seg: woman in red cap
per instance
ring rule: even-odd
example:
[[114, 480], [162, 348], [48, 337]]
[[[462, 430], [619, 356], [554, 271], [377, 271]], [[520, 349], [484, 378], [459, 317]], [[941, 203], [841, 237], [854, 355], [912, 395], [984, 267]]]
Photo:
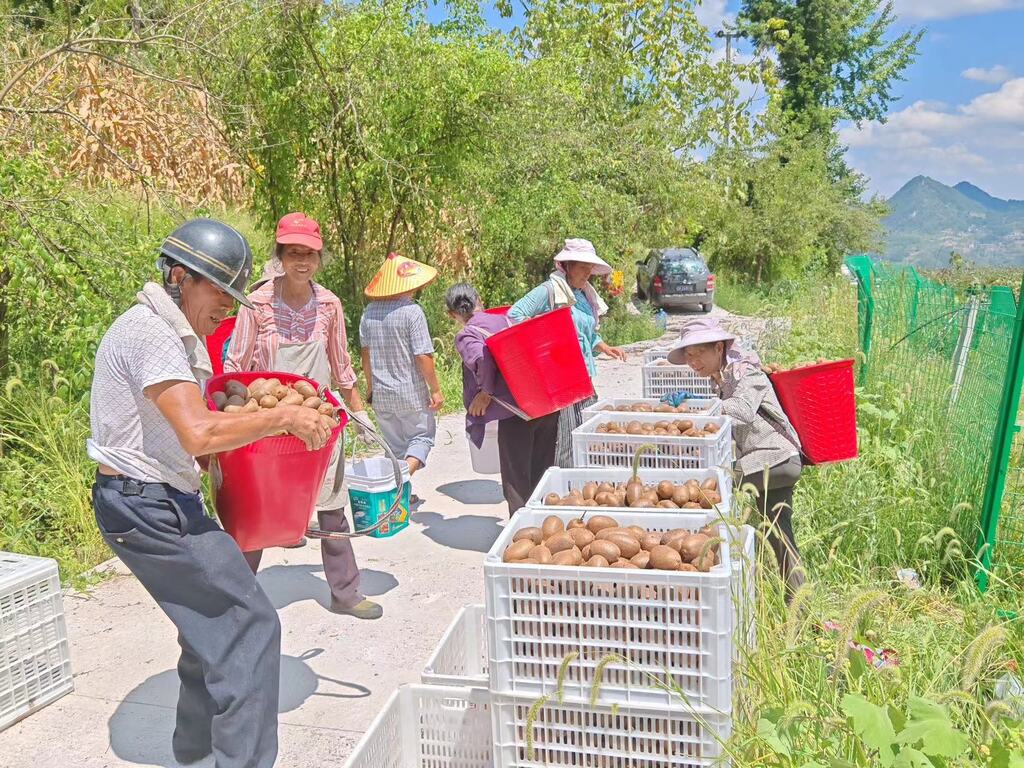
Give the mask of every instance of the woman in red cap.
[[[264, 271], [264, 279], [248, 297], [254, 308], [240, 310], [224, 366], [226, 371], [277, 371], [294, 373], [340, 390], [347, 407], [358, 418], [368, 421], [356, 383], [357, 379], [349, 356], [344, 312], [338, 297], [313, 279], [322, 262], [323, 244], [318, 223], [301, 213], [289, 213], [278, 222], [274, 255]], [[366, 619], [380, 618], [382, 607], [364, 598], [359, 589], [359, 572], [350, 540], [324, 539], [321, 544], [325, 574], [331, 589], [330, 611]], [[347, 532], [349, 528], [345, 512], [344, 489], [334, 495], [333, 490], [338, 463], [344, 461], [342, 440], [338, 440], [316, 508], [322, 530]], [[244, 553], [253, 571], [258, 568], [262, 551]]]

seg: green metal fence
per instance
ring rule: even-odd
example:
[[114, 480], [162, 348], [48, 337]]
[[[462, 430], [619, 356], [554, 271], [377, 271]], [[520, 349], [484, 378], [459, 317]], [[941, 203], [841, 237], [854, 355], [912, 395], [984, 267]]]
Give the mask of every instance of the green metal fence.
[[1002, 286], [960, 292], [922, 276], [913, 268], [875, 262], [865, 255], [847, 258], [846, 264], [858, 281], [859, 334], [863, 356], [858, 373], [858, 383], [873, 390], [887, 390], [911, 403], [929, 442], [930, 460], [950, 474], [951, 508], [962, 511], [955, 523], [963, 535], [977, 534], [977, 553], [983, 566], [978, 573], [979, 587], [986, 589], [992, 564], [1024, 568], [1024, 441], [1018, 436], [1017, 421], [1024, 365], [1024, 309], [1018, 308], [1011, 290]]

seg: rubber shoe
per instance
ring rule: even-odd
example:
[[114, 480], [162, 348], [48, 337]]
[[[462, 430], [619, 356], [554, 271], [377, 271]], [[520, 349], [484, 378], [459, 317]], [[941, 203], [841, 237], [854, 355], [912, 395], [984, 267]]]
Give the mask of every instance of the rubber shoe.
[[381, 618], [383, 614], [382, 606], [365, 598], [362, 601], [353, 606], [349, 607], [343, 606], [333, 601], [329, 610], [333, 613], [344, 615], [351, 615], [357, 618], [367, 620], [372, 620]]

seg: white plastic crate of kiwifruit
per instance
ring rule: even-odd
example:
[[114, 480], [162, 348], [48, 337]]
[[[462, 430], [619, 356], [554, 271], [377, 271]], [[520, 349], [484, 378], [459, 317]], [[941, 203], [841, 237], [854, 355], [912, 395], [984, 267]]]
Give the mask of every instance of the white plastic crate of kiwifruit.
[[491, 697], [487, 689], [425, 685], [406, 685], [397, 689], [365, 733], [343, 768], [491, 768], [495, 765], [491, 716]]
[[494, 731], [495, 767], [500, 768], [627, 768], [728, 768], [726, 744], [732, 731], [731, 715], [704, 710], [690, 710], [681, 706], [672, 708], [598, 704], [551, 697], [545, 700], [494, 695], [491, 702]]
[[689, 414], [700, 415], [716, 415], [720, 413], [722, 405], [721, 399], [717, 398], [696, 398], [685, 401], [681, 406], [674, 408], [665, 404], [658, 398], [606, 398], [598, 400], [594, 404], [583, 409], [582, 414], [584, 420], [600, 412], [617, 412], [621, 413], [642, 412], [652, 413], [657, 412], [660, 407], [664, 415], [670, 417]]
[[665, 395], [685, 390], [699, 398], [718, 398], [719, 390], [712, 378], [698, 375], [690, 366], [669, 364], [666, 358], [642, 365], [642, 395], [646, 398], [659, 398]]
[[[586, 420], [571, 433], [574, 467], [631, 467], [638, 447], [652, 444], [653, 450], [642, 453], [639, 459], [639, 467], [654, 469], [695, 469], [732, 466], [732, 420], [726, 416], [703, 417], [680, 414], [640, 413], [625, 414], [603, 411]], [[689, 422], [698, 430], [712, 424], [716, 432], [705, 436], [689, 436], [666, 434], [606, 432], [604, 426], [613, 423], [628, 426], [631, 422], [657, 426], [661, 423]]]
[[[586, 504], [588, 494], [595, 500], [602, 484], [617, 486], [628, 481], [632, 475], [632, 469], [600, 467], [563, 468], [554, 466], [547, 469], [525, 505], [530, 508], [545, 508], [553, 510], [571, 510], [581, 515], [596, 512], [613, 516], [620, 512], [639, 512], [644, 508], [624, 506]], [[696, 469], [656, 469], [640, 468], [637, 476], [646, 487], [655, 488], [666, 481], [676, 487], [695, 481], [698, 486], [713, 484], [717, 497], [702, 489], [697, 492], [690, 491], [687, 499], [699, 504], [702, 509], [680, 509], [680, 512], [708, 514], [708, 519], [724, 519], [730, 516], [732, 500], [732, 474], [718, 467]], [[579, 492], [578, 503], [570, 503], [569, 494], [574, 491]], [[674, 498], [666, 492], [663, 501]], [[554, 496], [559, 496], [558, 502], [554, 504]]]
[[68, 639], [57, 562], [51, 559], [0, 552], [0, 731], [73, 690]]
[[[504, 553], [521, 527], [540, 527], [551, 514], [568, 523], [577, 513], [523, 508], [515, 514], [484, 560], [489, 683], [492, 694], [517, 697], [561, 696], [569, 700], [588, 702], [597, 679], [601, 703], [654, 707], [707, 708], [723, 714], [731, 711], [734, 630], [735, 623], [732, 546], [719, 546], [717, 562], [707, 572], [504, 562]], [[682, 529], [697, 533], [706, 521], [706, 516], [648, 510], [617, 513], [614, 518], [620, 527], [636, 525], [653, 533]], [[725, 526], [716, 526], [724, 542], [732, 538]]]

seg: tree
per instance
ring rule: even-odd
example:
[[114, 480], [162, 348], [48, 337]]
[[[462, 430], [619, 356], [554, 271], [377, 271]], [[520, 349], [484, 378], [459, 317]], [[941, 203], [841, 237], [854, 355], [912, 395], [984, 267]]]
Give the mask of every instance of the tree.
[[740, 21], [756, 43], [777, 52], [783, 86], [779, 104], [787, 117], [803, 131], [823, 135], [831, 133], [839, 120], [884, 120], [890, 103], [896, 98], [893, 89], [917, 54], [917, 46], [924, 32], [910, 29], [894, 37], [890, 35], [896, 19], [891, 0], [745, 0]]
[[[835, 270], [846, 253], [871, 249], [878, 235], [879, 205], [861, 202], [851, 190], [857, 179], [833, 180], [828, 176], [829, 138], [812, 135], [799, 136], [792, 128], [750, 153], [719, 153], [693, 169], [693, 181], [701, 188], [691, 197], [704, 205], [697, 218], [703, 230], [702, 246], [714, 270], [724, 269], [737, 277], [758, 283], [796, 276], [811, 267]], [[725, 194], [715, 194], [716, 189], [726, 189]]]

